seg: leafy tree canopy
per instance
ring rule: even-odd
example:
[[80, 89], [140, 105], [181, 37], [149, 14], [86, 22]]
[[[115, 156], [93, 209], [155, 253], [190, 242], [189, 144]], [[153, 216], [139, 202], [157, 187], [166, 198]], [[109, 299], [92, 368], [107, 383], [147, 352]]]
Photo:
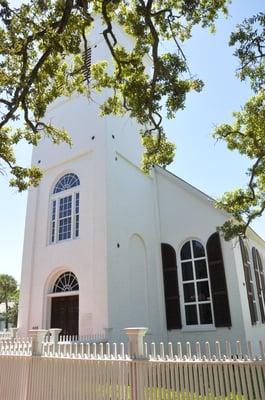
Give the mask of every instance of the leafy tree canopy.
[[226, 239], [228, 240], [235, 236], [241, 235], [244, 236], [248, 227], [253, 220], [261, 215], [265, 209], [265, 14], [261, 13], [244, 21], [231, 36], [229, 45], [236, 46], [235, 55], [239, 58], [240, 66], [237, 73], [238, 78], [244, 81], [249, 81], [254, 94], [245, 104], [240, 111], [233, 113], [234, 120], [232, 124], [223, 124], [217, 127], [214, 133], [215, 137], [225, 141], [230, 150], [238, 150], [240, 154], [245, 155], [251, 160], [252, 164], [247, 173], [249, 177], [247, 186], [224, 194], [223, 198], [217, 203], [218, 207], [224, 209], [233, 215], [233, 218], [227, 221], [221, 229], [224, 233]]
[[[19, 294], [16, 281], [12, 276], [5, 274], [0, 274], [0, 301], [1, 303], [5, 303], [5, 307], [6, 311], [2, 316], [4, 318], [5, 322], [5, 327], [8, 328], [8, 323], [11, 322], [15, 323], [17, 318], [18, 300]], [[14, 306], [14, 310], [13, 311], [9, 304], [12, 300]]]
[[[203, 83], [190, 74], [185, 56], [181, 48], [181, 43], [189, 38], [195, 25], [214, 29], [214, 24], [219, 12], [227, 13], [228, 0], [78, 0], [31, 0], [14, 9], [7, 0], [0, 0], [0, 107], [1, 111], [0, 130], [0, 160], [2, 172], [6, 165], [12, 175], [10, 184], [22, 191], [31, 185], [37, 185], [41, 176], [41, 171], [35, 166], [27, 168], [17, 164], [14, 150], [14, 146], [23, 139], [35, 146], [42, 136], [49, 136], [54, 143], [65, 141], [70, 144], [71, 140], [66, 132], [42, 121], [48, 105], [60, 96], [70, 96], [74, 91], [89, 96], [84, 77], [84, 62], [79, 49], [87, 46], [86, 37], [93, 24], [95, 13], [101, 16], [104, 28], [102, 33], [114, 61], [114, 69], [111, 75], [107, 72], [107, 64], [103, 61], [92, 67], [92, 88], [99, 90], [110, 88], [113, 94], [102, 106], [102, 114], [121, 114], [128, 111], [143, 127], [141, 132], [145, 149], [143, 169], [147, 172], [153, 162], [165, 166], [172, 161], [174, 153], [174, 145], [168, 141], [162, 126], [161, 104], [166, 104], [167, 118], [172, 118], [177, 110], [184, 108], [187, 93], [192, 90], [201, 91]], [[134, 37], [134, 48], [130, 52], [119, 44], [112, 28], [114, 22], [119, 23], [127, 33]], [[164, 52], [159, 44], [164, 40], [173, 40], [176, 48], [171, 52]], [[146, 73], [143, 60], [147, 53], [152, 58], [152, 70], [150, 74]], [[17, 120], [21, 121], [21, 127], [17, 128]]]

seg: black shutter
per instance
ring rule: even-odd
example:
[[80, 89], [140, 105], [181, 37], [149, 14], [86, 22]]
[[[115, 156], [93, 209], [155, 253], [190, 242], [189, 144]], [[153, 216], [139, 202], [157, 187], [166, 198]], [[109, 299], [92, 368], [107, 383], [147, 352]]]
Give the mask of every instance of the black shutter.
[[253, 286], [251, 283], [252, 280], [250, 268], [250, 262], [249, 258], [248, 251], [242, 239], [242, 238], [239, 239], [240, 245], [242, 258], [244, 273], [246, 287], [249, 306], [251, 321], [252, 325], [256, 324], [257, 318], [257, 316], [255, 310], [254, 299]]
[[231, 318], [229, 304], [226, 281], [224, 265], [221, 246], [220, 238], [218, 232], [216, 232], [210, 236], [207, 242], [207, 253], [211, 286], [213, 304], [215, 323], [215, 327], [231, 327]]
[[263, 324], [265, 321], [265, 313], [263, 301], [265, 293], [264, 291], [265, 287], [264, 277], [263, 268], [261, 260], [259, 253], [256, 248], [252, 247], [252, 254], [254, 269], [256, 281], [257, 290], [260, 308], [261, 316], [261, 320]]
[[[259, 253], [257, 250], [257, 256], [259, 268], [260, 273], [261, 287], [262, 294], [264, 303], [262, 304], [265, 304], [265, 280], [263, 264]], [[264, 313], [265, 315], [265, 311], [264, 309]]]
[[176, 258], [176, 254], [174, 248], [168, 244], [163, 243], [161, 244], [162, 260], [163, 270], [164, 286], [165, 302], [166, 310], [167, 328], [168, 330], [181, 328], [181, 319], [180, 306], [179, 295], [178, 280]]

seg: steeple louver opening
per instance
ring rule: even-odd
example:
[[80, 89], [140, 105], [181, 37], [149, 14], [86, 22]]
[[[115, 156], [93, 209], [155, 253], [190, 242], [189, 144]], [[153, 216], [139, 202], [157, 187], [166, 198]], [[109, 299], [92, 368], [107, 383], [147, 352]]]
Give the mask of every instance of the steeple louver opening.
[[82, 54], [83, 62], [83, 71], [84, 77], [87, 82], [88, 86], [90, 84], [91, 80], [91, 58], [92, 52], [91, 47], [86, 47]]

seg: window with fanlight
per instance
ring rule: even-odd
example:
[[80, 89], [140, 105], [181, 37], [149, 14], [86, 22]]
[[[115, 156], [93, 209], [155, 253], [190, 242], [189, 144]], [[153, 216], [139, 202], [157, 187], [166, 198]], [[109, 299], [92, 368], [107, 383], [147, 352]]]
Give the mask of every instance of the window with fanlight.
[[197, 240], [189, 240], [182, 246], [180, 254], [181, 267], [180, 274], [180, 282], [182, 282], [182, 288], [183, 300], [182, 304], [184, 317], [184, 326], [192, 326], [197, 325], [206, 326], [213, 325], [213, 311], [211, 291], [209, 277], [207, 258], [203, 244]]
[[79, 191], [80, 181], [77, 175], [73, 173], [68, 173], [61, 177], [56, 184], [53, 190], [51, 198], [50, 236], [50, 243], [54, 243], [79, 237], [80, 213], [80, 196]]

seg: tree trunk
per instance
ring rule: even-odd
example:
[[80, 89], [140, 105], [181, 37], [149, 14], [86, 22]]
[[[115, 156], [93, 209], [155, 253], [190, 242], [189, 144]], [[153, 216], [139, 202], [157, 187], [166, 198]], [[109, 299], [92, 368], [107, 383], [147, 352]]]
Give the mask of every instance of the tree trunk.
[[8, 329], [8, 300], [6, 296], [5, 301], [5, 306], [6, 310], [5, 317], [5, 328]]

